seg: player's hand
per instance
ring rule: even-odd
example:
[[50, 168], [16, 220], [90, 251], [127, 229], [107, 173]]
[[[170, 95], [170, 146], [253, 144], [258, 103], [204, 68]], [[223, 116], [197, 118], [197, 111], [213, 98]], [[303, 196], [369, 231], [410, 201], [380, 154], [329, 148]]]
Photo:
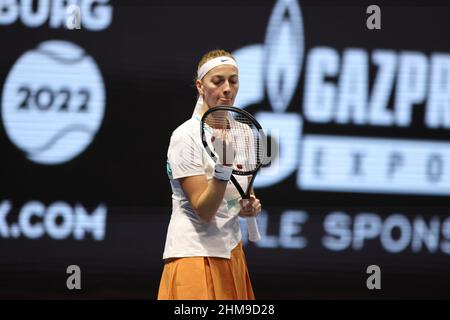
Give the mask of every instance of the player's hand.
[[241, 207], [240, 216], [244, 217], [248, 217], [257, 216], [261, 211], [262, 207], [259, 199], [257, 199], [254, 195], [250, 195], [250, 199], [241, 199], [239, 203]]
[[214, 150], [218, 158], [218, 163], [223, 165], [230, 166], [233, 164], [235, 156], [235, 152], [234, 148], [233, 143], [229, 137], [229, 133], [225, 130], [221, 130], [215, 129], [212, 134], [211, 140]]

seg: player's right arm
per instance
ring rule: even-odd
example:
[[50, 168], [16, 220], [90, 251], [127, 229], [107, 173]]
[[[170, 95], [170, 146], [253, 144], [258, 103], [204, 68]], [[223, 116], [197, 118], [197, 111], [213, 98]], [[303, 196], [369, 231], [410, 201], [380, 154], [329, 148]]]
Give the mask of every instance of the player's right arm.
[[[208, 181], [204, 172], [202, 156], [204, 150], [196, 144], [192, 137], [187, 136], [180, 134], [176, 134], [171, 136], [171, 143], [169, 147], [168, 157], [174, 179], [178, 179], [185, 195], [197, 213], [204, 222], [209, 223], [212, 219], [221, 205], [228, 182], [227, 179], [221, 179], [213, 178]], [[218, 157], [218, 164], [226, 163], [226, 153], [233, 155], [234, 151], [231, 144], [219, 137], [213, 141], [215, 151]], [[227, 166], [221, 169], [222, 175], [226, 176], [225, 171], [231, 173], [231, 167]], [[213, 176], [220, 176], [221, 174], [217, 174], [215, 169]]]
[[179, 179], [182, 188], [186, 196], [195, 210], [203, 221], [209, 223], [212, 219], [219, 208], [224, 196], [225, 190], [227, 186], [227, 181], [222, 181], [214, 178], [208, 181], [205, 175], [200, 175], [196, 176], [192, 176]]

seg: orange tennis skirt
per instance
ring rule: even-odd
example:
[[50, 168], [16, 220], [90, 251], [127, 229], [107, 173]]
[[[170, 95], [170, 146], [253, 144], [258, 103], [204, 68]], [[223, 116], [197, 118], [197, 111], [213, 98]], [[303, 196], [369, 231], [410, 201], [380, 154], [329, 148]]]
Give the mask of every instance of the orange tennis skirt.
[[231, 252], [231, 259], [220, 258], [216, 257], [191, 257], [167, 259], [165, 263], [162, 275], [157, 300], [253, 300], [255, 299], [248, 271], [244, 253], [241, 241]]

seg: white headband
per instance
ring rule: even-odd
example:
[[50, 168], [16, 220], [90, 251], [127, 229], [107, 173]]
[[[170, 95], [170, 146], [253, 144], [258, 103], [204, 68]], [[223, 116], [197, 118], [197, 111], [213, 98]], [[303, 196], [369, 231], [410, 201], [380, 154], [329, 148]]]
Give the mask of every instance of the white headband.
[[216, 58], [215, 58], [208, 61], [201, 66], [198, 71], [197, 75], [197, 79], [200, 80], [212, 69], [217, 66], [225, 64], [232, 65], [236, 67], [237, 69], [237, 65], [233, 58], [226, 56], [221, 56]]

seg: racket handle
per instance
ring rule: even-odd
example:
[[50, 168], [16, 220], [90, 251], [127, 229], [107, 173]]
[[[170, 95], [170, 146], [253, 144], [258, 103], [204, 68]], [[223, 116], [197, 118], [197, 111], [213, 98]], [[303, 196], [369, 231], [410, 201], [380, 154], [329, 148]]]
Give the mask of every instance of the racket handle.
[[[261, 238], [257, 222], [256, 217], [248, 217], [246, 219], [248, 231], [249, 240], [253, 242], [259, 241]], [[243, 205], [246, 206], [249, 200], [247, 199], [243, 199]]]
[[250, 218], [245, 218], [247, 219], [247, 223], [249, 238], [250, 241], [255, 242], [260, 240], [261, 238], [259, 231], [258, 224], [257, 226], [257, 221], [255, 217], [248, 217]]

